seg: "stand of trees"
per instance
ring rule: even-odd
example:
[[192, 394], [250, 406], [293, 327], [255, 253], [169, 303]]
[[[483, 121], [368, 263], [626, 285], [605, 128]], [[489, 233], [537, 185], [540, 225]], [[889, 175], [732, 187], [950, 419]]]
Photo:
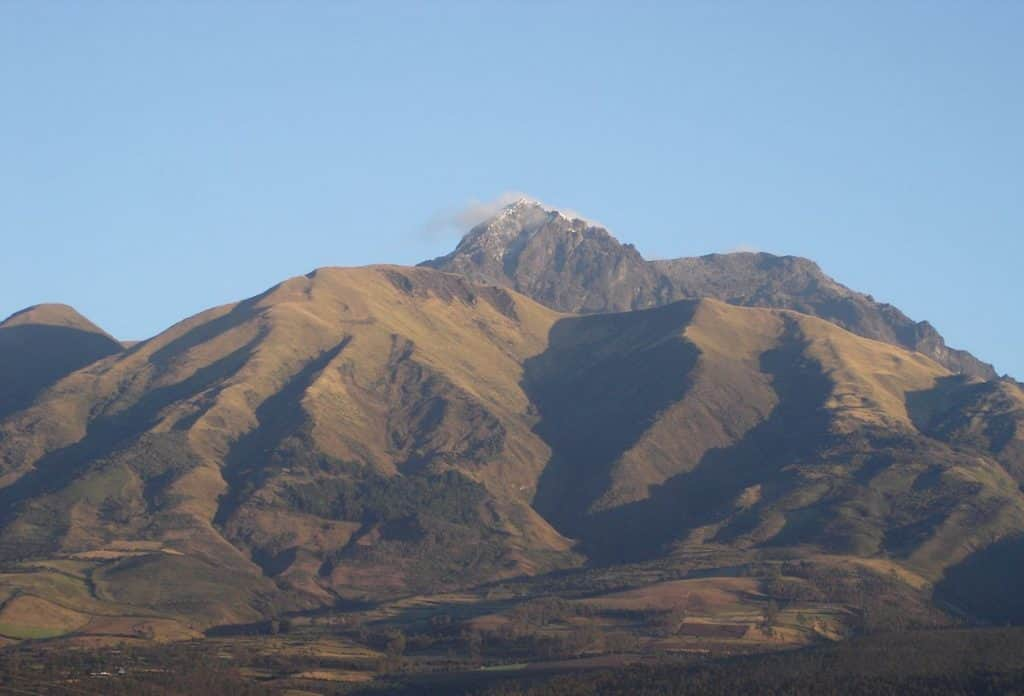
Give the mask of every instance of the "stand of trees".
[[581, 696], [600, 693], [604, 696], [724, 696], [753, 693], [771, 696], [875, 696], [880, 694], [896, 696], [948, 696], [1024, 694], [1024, 629], [955, 629], [871, 635], [830, 646], [791, 652], [729, 659], [690, 665], [635, 665], [624, 669], [555, 677], [538, 686], [508, 681], [477, 692], [488, 696]]

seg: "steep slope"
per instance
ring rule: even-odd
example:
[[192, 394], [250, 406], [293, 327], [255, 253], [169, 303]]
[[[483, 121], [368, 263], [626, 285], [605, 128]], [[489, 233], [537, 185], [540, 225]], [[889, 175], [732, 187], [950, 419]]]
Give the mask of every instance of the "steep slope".
[[[97, 568], [94, 583], [113, 601], [177, 612], [184, 606], [195, 621], [218, 622], [252, 619], [282, 600], [297, 606], [334, 602], [337, 596], [398, 592], [426, 583], [435, 587], [542, 569], [571, 560], [567, 542], [527, 505], [548, 449], [531, 431], [530, 404], [519, 386], [522, 360], [542, 350], [557, 315], [526, 299], [424, 269], [327, 269], [283, 283], [259, 297], [199, 314], [114, 359], [74, 373], [46, 392], [33, 407], [0, 423], [0, 501], [3, 511], [0, 551], [4, 559], [78, 556], [143, 543], [150, 552]], [[209, 585], [172, 585], [168, 579], [184, 572], [209, 578]]]
[[791, 309], [825, 319], [860, 335], [911, 349], [924, 354], [954, 372], [987, 379], [996, 378], [995, 369], [965, 351], [949, 348], [933, 326], [926, 321], [914, 322], [892, 305], [876, 302], [871, 296], [851, 290], [823, 273], [818, 265], [807, 259], [789, 256], [781, 257], [765, 253], [738, 252], [727, 254], [714, 254], [703, 257], [653, 261], [651, 265], [665, 278], [673, 296], [692, 297], [712, 297], [737, 305]]
[[[1015, 485], [1024, 492], [1024, 390], [1019, 383], [1009, 379], [981, 383], [971, 382], [958, 376], [941, 380], [934, 388], [915, 393], [910, 401], [911, 412], [922, 431], [955, 447], [970, 451], [981, 451], [996, 459], [1013, 479], [1005, 484], [1010, 490]], [[1013, 534], [1001, 535], [994, 543], [977, 546], [962, 560], [948, 568], [942, 581], [935, 589], [940, 598], [987, 620], [1000, 623], [1024, 621], [1024, 602], [1014, 570], [1024, 566], [1024, 530], [1018, 529]]]
[[619, 311], [648, 307], [678, 298], [665, 298], [660, 276], [630, 245], [622, 245], [604, 229], [544, 208], [538, 204], [524, 199], [510, 205], [496, 216], [471, 230], [452, 253], [421, 265], [461, 274], [475, 281], [510, 287], [550, 307], [572, 313]]
[[636, 312], [565, 318], [554, 327], [548, 351], [527, 363], [527, 385], [541, 415], [538, 430], [552, 446], [552, 456], [538, 487], [535, 507], [565, 533], [580, 538], [589, 556], [609, 563], [655, 557], [676, 549], [797, 547], [824, 553], [898, 558], [928, 577], [939, 578], [944, 568], [997, 538], [1004, 538], [1024, 528], [1024, 498], [1008, 472], [1010, 467], [985, 449], [950, 446], [919, 431], [908, 402], [952, 377], [946, 369], [922, 355], [848, 333], [823, 320], [788, 311], [741, 308], [705, 299]]
[[681, 299], [714, 298], [738, 305], [791, 309], [826, 319], [858, 334], [922, 352], [952, 371], [986, 379], [996, 378], [993, 368], [964, 351], [949, 348], [929, 323], [912, 321], [893, 306], [876, 302], [870, 296], [850, 290], [824, 274], [816, 264], [806, 259], [762, 253], [738, 253], [648, 262], [631, 245], [619, 243], [607, 230], [523, 199], [505, 208], [501, 213], [471, 230], [452, 253], [422, 264], [466, 276], [474, 280], [510, 287], [560, 311], [578, 313], [623, 311], [658, 306]]
[[0, 419], [29, 405], [44, 389], [70, 373], [92, 363], [121, 351], [120, 344], [72, 308], [65, 305], [47, 304], [31, 307], [16, 313], [0, 323]]
[[244, 622], [339, 602], [444, 590], [590, 562], [605, 563], [700, 556], [723, 567], [746, 554], [777, 552], [796, 558], [841, 555], [899, 565], [932, 582], [1024, 531], [1018, 422], [1024, 397], [1015, 382], [984, 382], [956, 375], [924, 355], [853, 334], [827, 321], [789, 310], [737, 306], [711, 299], [682, 301], [633, 312], [565, 316], [512, 291], [426, 268], [372, 267], [320, 270], [285, 282], [256, 297], [201, 313], [132, 348], [76, 370], [0, 421], [0, 563], [0, 591], [57, 604], [79, 617], [129, 616], [151, 629], [182, 635], [216, 624]]
[[973, 448], [988, 452], [1000, 460], [1017, 481], [1024, 485], [1024, 389], [1019, 383], [1007, 378], [981, 383], [958, 376], [940, 380], [933, 388], [912, 394], [909, 402], [915, 422], [922, 431], [930, 436], [958, 446]]

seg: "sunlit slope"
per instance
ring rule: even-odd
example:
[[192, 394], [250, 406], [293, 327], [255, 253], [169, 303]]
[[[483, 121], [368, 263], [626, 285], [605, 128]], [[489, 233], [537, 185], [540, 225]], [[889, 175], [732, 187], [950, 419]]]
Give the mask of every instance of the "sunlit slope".
[[0, 419], [29, 406], [44, 389], [76, 370], [121, 351], [121, 345], [98, 327], [69, 306], [57, 304], [45, 304], [31, 307], [16, 313], [0, 323]]
[[990, 380], [997, 376], [993, 368], [966, 352], [948, 347], [940, 334], [927, 322], [913, 322], [897, 308], [846, 287], [824, 273], [818, 265], [809, 259], [756, 252], [737, 252], [686, 258], [646, 261], [631, 244], [622, 244], [601, 226], [549, 208], [529, 199], [520, 199], [471, 229], [452, 252], [422, 265], [457, 273], [476, 281], [512, 288], [554, 309], [576, 313], [617, 312], [661, 306], [681, 300], [717, 299], [738, 306], [786, 309], [821, 318], [855, 333], [925, 354], [954, 372]]
[[555, 326], [549, 351], [527, 363], [528, 380], [542, 417], [537, 430], [552, 444], [553, 457], [541, 481], [536, 507], [561, 529], [582, 539], [589, 554], [610, 561], [649, 557], [709, 545], [749, 548], [784, 546], [839, 553], [900, 558], [933, 576], [984, 544], [1022, 528], [1024, 502], [1006, 464], [985, 450], [967, 452], [922, 434], [907, 403], [951, 377], [946, 369], [922, 355], [853, 334], [819, 319], [789, 311], [743, 308], [707, 300], [630, 313], [567, 318]]
[[[35, 406], [2, 424], [5, 525], [1, 536], [5, 557], [69, 555], [108, 547], [119, 539], [153, 541], [172, 551], [102, 570], [118, 600], [159, 606], [165, 599], [135, 592], [137, 583], [192, 558], [210, 565], [212, 575], [238, 573], [251, 578], [252, 598], [238, 592], [240, 604], [258, 605], [276, 592], [267, 575], [294, 579], [294, 592], [312, 602], [326, 601], [337, 585], [346, 590], [400, 590], [414, 580], [441, 582], [539, 570], [562, 558], [569, 544], [527, 505], [549, 449], [531, 430], [528, 401], [520, 386], [523, 360], [543, 350], [556, 313], [504, 291], [472, 287], [464, 280], [429, 270], [383, 268], [328, 269], [287, 281], [254, 299], [202, 313], [137, 346], [118, 359], [75, 373], [48, 391]], [[488, 551], [479, 558], [451, 558], [461, 578], [444, 563], [446, 525], [475, 530], [471, 540]], [[381, 509], [348, 510], [336, 499], [366, 488]], [[434, 509], [420, 509], [422, 492], [439, 498]], [[390, 485], [394, 478], [418, 478], [417, 484]], [[452, 501], [445, 498], [448, 486], [464, 491]]]
[[633, 312], [579, 316], [559, 314], [513, 291], [480, 285], [433, 269], [385, 267], [320, 270], [285, 282], [256, 297], [203, 312], [124, 352], [87, 364], [40, 392], [27, 407], [0, 419], [0, 559], [10, 566], [0, 588], [55, 604], [54, 617], [89, 619], [136, 616], [172, 635], [360, 598], [438, 591], [590, 561], [604, 563], [693, 555], [726, 560], [780, 550], [795, 557], [850, 556], [896, 564], [930, 581], [992, 544], [1024, 531], [1019, 385], [960, 378], [921, 354], [856, 335], [818, 318], [787, 310], [739, 307], [714, 300], [685, 301]]
[[976, 448], [993, 454], [1018, 481], [1024, 485], [1024, 389], [1019, 383], [1007, 378], [986, 382], [969, 381], [958, 376], [941, 379], [933, 388], [914, 393], [909, 402], [911, 414], [919, 428], [929, 436], [964, 447]]

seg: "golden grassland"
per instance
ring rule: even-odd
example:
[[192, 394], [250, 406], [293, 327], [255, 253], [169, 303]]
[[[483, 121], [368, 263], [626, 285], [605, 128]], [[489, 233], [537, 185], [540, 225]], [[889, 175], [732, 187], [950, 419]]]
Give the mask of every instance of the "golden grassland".
[[[411, 616], [422, 606], [483, 606], [477, 595], [444, 594], [485, 583], [579, 566], [595, 537], [651, 523], [658, 553], [710, 549], [717, 559], [770, 545], [798, 550], [807, 559], [859, 565], [924, 591], [950, 566], [992, 541], [1024, 528], [1024, 496], [1008, 467], [992, 452], [954, 450], [924, 428], [965, 398], [941, 391], [951, 373], [923, 355], [855, 335], [827, 322], [790, 311], [737, 307], [709, 299], [627, 314], [578, 317], [560, 314], [509, 290], [479, 286], [430, 269], [378, 266], [322, 270], [286, 281], [249, 300], [209, 310], [57, 382], [30, 407], [0, 422], [0, 485], [25, 493], [0, 535], [11, 562], [0, 577], [7, 637], [24, 637], [25, 601], [50, 609], [45, 636], [122, 636], [170, 640], [194, 636], [209, 627], [322, 608], [340, 599], [405, 599], [376, 610]], [[336, 499], [324, 498], [322, 515], [295, 504], [295, 491], [358, 478], [386, 481], [455, 472], [484, 491], [472, 522], [413, 531], [344, 516]], [[763, 641], [757, 619], [767, 601], [747, 578], [723, 578], [655, 584], [594, 600], [595, 607], [668, 611], [689, 592], [708, 610], [685, 619], [694, 632], [745, 630], [734, 640]], [[796, 626], [786, 608], [772, 641], [793, 642], [842, 633], [841, 609], [807, 606], [807, 625]], [[963, 430], [983, 435], [997, 401], [1001, 418], [1024, 410], [1024, 392], [1007, 383], [976, 404]], [[714, 514], [679, 517], [678, 510], [702, 501], [686, 498], [688, 482], [714, 491]], [[543, 392], [549, 379], [586, 387], [586, 404]], [[607, 435], [615, 445], [594, 462], [584, 445]], [[651, 402], [643, 392], [666, 379], [679, 389]], [[808, 423], [804, 450], [784, 441], [787, 433]], [[879, 436], [903, 442], [883, 452], [869, 441]], [[571, 505], [542, 501], [561, 485]], [[454, 529], [471, 529], [472, 536], [444, 545]], [[565, 506], [565, 521], [540, 514]]]

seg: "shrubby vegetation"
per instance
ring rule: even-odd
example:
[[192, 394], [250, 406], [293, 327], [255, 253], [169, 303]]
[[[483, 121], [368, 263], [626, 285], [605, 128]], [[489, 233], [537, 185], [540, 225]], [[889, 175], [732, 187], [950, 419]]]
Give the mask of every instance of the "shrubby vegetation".
[[538, 686], [509, 681], [481, 691], [488, 696], [633, 696], [637, 694], [673, 696], [731, 696], [735, 694], [755, 694], [797, 696], [847, 695], [851, 696], [908, 695], [1024, 694], [1024, 631], [1017, 629], [994, 629], [915, 632], [876, 635], [830, 646], [793, 652], [731, 659], [692, 665], [635, 665], [623, 669], [556, 677]]
[[1024, 624], [1024, 595], [1021, 591], [1020, 570], [1024, 561], [1024, 534], [1005, 539], [977, 552], [958, 565], [949, 570], [944, 579], [936, 588], [936, 595], [989, 621], [996, 623]]
[[360, 523], [365, 531], [374, 530], [375, 540], [372, 544], [351, 544], [328, 555], [325, 565], [327, 570], [339, 563], [379, 563], [403, 572], [411, 589], [424, 591], [447, 586], [464, 585], [468, 579], [486, 577], [502, 564], [504, 532], [494, 527], [485, 510], [490, 495], [482, 485], [456, 471], [386, 477], [366, 467], [334, 461], [320, 463], [319, 469], [329, 469], [333, 475], [299, 483], [290, 483], [283, 487], [282, 497], [288, 508], [327, 519]]
[[456, 471], [449, 471], [438, 475], [385, 477], [368, 470], [361, 478], [329, 478], [307, 483], [287, 485], [285, 495], [288, 503], [297, 510], [323, 518], [370, 523], [387, 523], [414, 515], [434, 518], [456, 524], [470, 524], [479, 522], [479, 506], [486, 498], [486, 491], [482, 486]]
[[214, 651], [199, 649], [195, 643], [141, 648], [114, 648], [98, 650], [47, 650], [25, 647], [0, 652], [0, 693], [27, 693], [43, 696], [88, 693], [109, 696], [242, 696], [269, 696], [278, 692], [244, 677], [237, 665], [227, 662]]
[[762, 570], [763, 589], [767, 595], [782, 603], [797, 601], [821, 601], [848, 606], [858, 610], [860, 623], [856, 628], [863, 632], [896, 631], [936, 627], [951, 624], [950, 618], [930, 604], [926, 596], [916, 591], [897, 577], [854, 567], [847, 567], [804, 561], [794, 561], [770, 565]]

